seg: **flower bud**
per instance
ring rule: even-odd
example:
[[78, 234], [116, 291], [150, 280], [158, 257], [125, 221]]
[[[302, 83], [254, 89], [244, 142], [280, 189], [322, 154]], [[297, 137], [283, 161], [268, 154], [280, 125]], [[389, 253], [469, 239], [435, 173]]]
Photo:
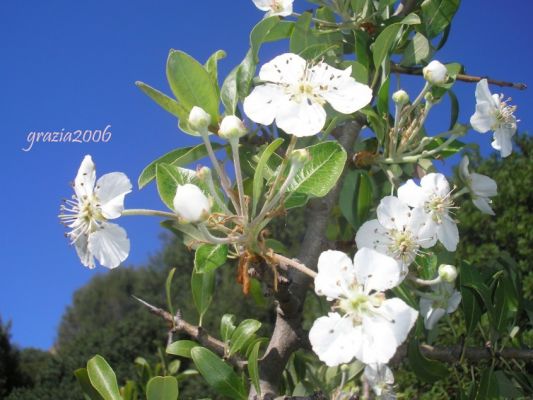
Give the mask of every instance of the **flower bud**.
[[290, 159], [292, 163], [296, 164], [300, 164], [302, 165], [309, 161], [311, 157], [310, 156], [309, 151], [306, 149], [298, 149], [293, 151], [290, 155]]
[[211, 122], [211, 117], [205, 110], [198, 106], [194, 106], [191, 110], [189, 114], [188, 122], [191, 128], [196, 131], [199, 132], [206, 130]]
[[204, 220], [209, 216], [211, 207], [210, 201], [200, 189], [198, 186], [189, 183], [184, 185], [178, 185], [173, 202], [174, 210], [185, 223], [192, 223]]
[[211, 175], [211, 171], [210, 168], [204, 166], [196, 171], [196, 176], [199, 180], [203, 181]]
[[401, 106], [406, 104], [410, 101], [409, 96], [407, 92], [403, 90], [399, 90], [394, 93], [393, 92], [392, 98], [395, 103]]
[[218, 132], [221, 137], [227, 140], [232, 139], [237, 139], [243, 136], [247, 133], [247, 129], [242, 120], [234, 115], [229, 115], [224, 117], [222, 121]]
[[434, 85], [441, 85], [445, 83], [447, 79], [448, 72], [446, 66], [436, 60], [432, 60], [427, 66], [423, 68], [423, 75], [426, 80], [430, 83]]
[[446, 282], [451, 283], [453, 283], [457, 277], [458, 273], [456, 267], [452, 265], [442, 264], [441, 264], [438, 269], [438, 274], [440, 278]]

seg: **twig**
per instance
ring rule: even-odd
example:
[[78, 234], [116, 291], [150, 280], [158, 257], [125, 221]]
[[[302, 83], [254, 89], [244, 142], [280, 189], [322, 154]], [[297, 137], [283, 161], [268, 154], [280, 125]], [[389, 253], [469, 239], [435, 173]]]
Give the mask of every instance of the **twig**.
[[[503, 87], [509, 87], [520, 90], [524, 90], [527, 89], [527, 85], [524, 83], [516, 83], [498, 80], [492, 79], [488, 77], [475, 76], [471, 75], [463, 74], [457, 74], [455, 78], [456, 80], [466, 82], [472, 83], [476, 83], [483, 79], [487, 79], [488, 83], [498, 86]], [[391, 64], [391, 71], [402, 74], [411, 75], [423, 75], [422, 68], [405, 67], [395, 64]]]
[[292, 259], [276, 253], [269, 254], [269, 256], [274, 262], [280, 265], [283, 269], [287, 269], [287, 267], [293, 268], [313, 278], [317, 277], [317, 272], [309, 268], [305, 265], [301, 263], [294, 259]]
[[[172, 324], [174, 324], [174, 328], [170, 329], [174, 332], [183, 332], [192, 338], [196, 340], [205, 347], [210, 349], [223, 358], [226, 356], [226, 347], [224, 342], [209, 335], [203, 328], [189, 323], [181, 318], [179, 311], [178, 311], [175, 317], [165, 310], [152, 305], [149, 303], [133, 295], [132, 296], [133, 298], [148, 308], [150, 312], [162, 318]], [[245, 368], [247, 363], [235, 355], [226, 360], [239, 369]]]

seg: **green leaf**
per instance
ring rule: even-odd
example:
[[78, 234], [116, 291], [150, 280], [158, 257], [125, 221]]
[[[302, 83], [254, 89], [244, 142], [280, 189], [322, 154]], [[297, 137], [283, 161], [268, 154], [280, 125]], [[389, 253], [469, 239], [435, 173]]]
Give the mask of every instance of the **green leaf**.
[[280, 22], [280, 18], [277, 16], [273, 16], [264, 19], [254, 26], [250, 34], [250, 44], [252, 52], [254, 62], [256, 65], [259, 61], [259, 51], [262, 44], [269, 35], [273, 30]]
[[191, 288], [193, 296], [193, 300], [196, 308], [199, 314], [199, 325], [202, 325], [203, 317], [209, 306], [212, 300], [215, 287], [215, 271], [200, 273], [193, 271], [191, 278]]
[[123, 400], [138, 400], [139, 396], [136, 382], [131, 380], [128, 380], [125, 385], [121, 390]]
[[420, 23], [420, 20], [416, 14], [410, 14], [401, 21], [394, 23], [388, 26], [379, 34], [374, 43], [372, 49], [374, 65], [376, 69], [380, 67], [382, 63], [387, 57], [393, 49], [397, 38], [403, 25], [415, 25]]
[[221, 318], [220, 329], [220, 334], [223, 341], [226, 342], [230, 339], [232, 334], [236, 328], [235, 323], [235, 319], [236, 319], [235, 315], [231, 314], [226, 314]]
[[230, 343], [229, 354], [230, 356], [241, 350], [247, 341], [260, 329], [261, 325], [259, 321], [251, 319], [246, 320], [242, 321], [232, 334], [230, 339]]
[[341, 212], [346, 219], [352, 226], [356, 230], [365, 222], [372, 206], [373, 194], [373, 188], [372, 179], [365, 170], [354, 170], [349, 172], [345, 175], [339, 198], [339, 203]]
[[92, 385], [103, 398], [105, 400], [121, 400], [121, 398], [115, 374], [113, 370], [102, 356], [96, 355], [87, 362], [87, 370], [88, 376]]
[[294, 28], [295, 23], [291, 21], [287, 21], [281, 20], [280, 22], [270, 29], [268, 33], [264, 36], [262, 42], [264, 43], [277, 41], [289, 38], [291, 35]]
[[346, 151], [338, 142], [332, 141], [326, 141], [307, 147], [310, 155], [310, 159], [298, 173], [294, 179], [293, 183], [289, 186], [285, 200], [288, 200], [297, 193], [318, 197], [323, 197], [333, 188], [343, 171], [347, 157]]
[[[162, 163], [173, 165], [179, 167], [184, 166], [204, 157], [206, 157], [208, 153], [204, 144], [200, 144], [196, 146], [175, 149], [158, 158], [146, 166], [139, 176], [138, 181], [139, 190], [141, 189], [154, 179], [156, 176], [156, 168], [157, 164]], [[217, 143], [212, 143], [212, 146], [215, 151], [221, 148], [223, 146]]]
[[242, 400], [246, 400], [247, 396], [243, 382], [230, 366], [225, 363], [215, 354], [206, 348], [198, 347], [191, 350], [191, 356], [198, 370], [209, 385], [220, 394], [231, 399]]
[[168, 309], [171, 315], [174, 315], [174, 312], [172, 303], [171, 290], [172, 280], [176, 270], [176, 268], [172, 268], [169, 272], [166, 279], [165, 285], [165, 289]]
[[389, 119], [389, 99], [390, 77], [387, 78], [381, 85], [378, 92], [377, 98], [377, 102], [376, 106], [379, 114], [383, 115], [384, 119]]
[[222, 50], [218, 50], [209, 57], [204, 66], [210, 77], [212, 82], [218, 93], [219, 88], [218, 83], [218, 61], [226, 57], [226, 52]]
[[479, 400], [500, 399], [499, 394], [498, 386], [498, 382], [494, 373], [493, 367], [485, 369], [482, 374], [479, 386], [476, 397]]
[[404, 51], [402, 60], [400, 65], [408, 66], [421, 64], [430, 59], [432, 54], [432, 50], [431, 45], [428, 39], [421, 33], [417, 32], [413, 38], [409, 43]]
[[281, 138], [278, 138], [269, 144], [264, 150], [261, 154], [260, 158], [255, 171], [253, 182], [253, 197], [252, 195], [253, 202], [252, 211], [252, 215], [256, 215], [257, 207], [259, 201], [264, 184], [264, 173], [267, 166], [268, 161], [272, 155], [277, 149], [285, 140]]
[[319, 40], [314, 33], [310, 26], [312, 18], [312, 14], [309, 12], [304, 12], [299, 16], [297, 21], [292, 32], [290, 39], [290, 52], [297, 54], [301, 53], [304, 50], [312, 45], [320, 44]]
[[175, 377], [169, 376], [162, 377], [158, 376], [151, 379], [148, 383], [146, 392], [147, 400], [178, 400], [178, 383]]
[[197, 106], [202, 108], [212, 117], [212, 123], [216, 125], [218, 121], [218, 97], [216, 88], [209, 74], [201, 64], [189, 55], [181, 51], [175, 50], [171, 50], [168, 57], [167, 64], [167, 76], [171, 89], [178, 101], [189, 113], [193, 106]]
[[135, 84], [147, 95], [166, 111], [172, 114], [181, 120], [183, 119], [188, 120], [188, 110], [180, 104], [175, 100], [169, 97], [161, 92], [142, 82], [138, 81]]
[[494, 306], [493, 310], [494, 322], [494, 328], [501, 333], [508, 331], [512, 325], [513, 327], [519, 307], [519, 298], [516, 292], [513, 284], [508, 276], [503, 276], [498, 282], [494, 294]]
[[190, 358], [191, 357], [190, 353], [193, 348], [199, 346], [197, 342], [189, 340], [178, 340], [168, 345], [166, 349], [166, 353], [182, 357]]
[[226, 262], [228, 251], [227, 245], [222, 245], [202, 244], [196, 249], [194, 261], [194, 268], [197, 273], [211, 272], [215, 270]]
[[[464, 149], [466, 145], [462, 142], [458, 140], [454, 140], [454, 141], [448, 144], [445, 149], [440, 151], [433, 156], [434, 158], [437, 156], [441, 158], [446, 158], [454, 155]], [[425, 150], [432, 150], [436, 148], [442, 144], [447, 140], [441, 137], [438, 137], [433, 140], [426, 146]]]
[[421, 3], [422, 18], [425, 28], [428, 37], [431, 39], [435, 37], [445, 29], [451, 22], [460, 4], [460, 0], [426, 0]]
[[254, 345], [252, 349], [248, 358], [248, 364], [247, 366], [250, 379], [256, 391], [259, 398], [261, 398], [261, 391], [259, 379], [259, 372], [258, 365], [259, 351], [261, 346], [261, 342], [257, 341]]
[[471, 269], [470, 265], [466, 263], [463, 263], [459, 274], [460, 284], [460, 289], [462, 298], [461, 302], [465, 318], [465, 322], [467, 330], [467, 335], [471, 335], [474, 331], [482, 315], [482, 301], [477, 292], [467, 285], [472, 279], [468, 276]]
[[437, 361], [428, 359], [421, 353], [418, 340], [414, 339], [410, 341], [408, 348], [408, 357], [411, 367], [417, 376], [422, 380], [426, 382], [431, 383], [448, 376], [449, 372], [447, 367], [443, 364]]
[[74, 374], [84, 394], [88, 399], [93, 400], [102, 400], [104, 399], [92, 385], [88, 375], [87, 368], [80, 368], [75, 371]]
[[454, 92], [450, 90], [447, 92], [450, 99], [451, 109], [450, 121], [449, 130], [452, 130], [454, 126], [455, 126], [458, 120], [459, 112], [459, 103], [457, 97], [454, 93]]

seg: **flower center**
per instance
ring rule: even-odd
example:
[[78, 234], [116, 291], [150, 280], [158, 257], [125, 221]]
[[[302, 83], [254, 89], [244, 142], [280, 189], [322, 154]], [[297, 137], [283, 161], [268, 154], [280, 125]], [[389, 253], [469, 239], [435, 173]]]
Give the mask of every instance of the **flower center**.
[[430, 200], [425, 203], [425, 208], [426, 212], [430, 214], [435, 222], [440, 224], [445, 216], [447, 216], [449, 210], [455, 208], [453, 202], [450, 197], [451, 192], [444, 197], [433, 195]]
[[392, 230], [390, 233], [391, 240], [391, 244], [389, 246], [389, 250], [392, 254], [394, 258], [400, 258], [404, 261], [414, 255], [419, 247], [418, 243], [414, 239], [412, 233], [409, 231], [404, 231]]
[[95, 194], [94, 194], [80, 198], [74, 195], [70, 201], [70, 199], [64, 200], [64, 204], [60, 207], [61, 213], [59, 217], [63, 224], [74, 229], [67, 234], [74, 243], [81, 235], [92, 233], [97, 230], [106, 219], [102, 214], [98, 198]]
[[517, 120], [514, 115], [517, 107], [509, 104], [511, 97], [504, 101], [503, 99], [503, 95], [500, 95], [500, 103], [499, 108], [496, 112], [495, 116], [497, 120], [496, 126], [492, 128], [494, 130], [500, 127], [504, 127], [515, 128]]
[[278, 12], [283, 11], [283, 6], [279, 0], [273, 0], [270, 5], [271, 9], [275, 12]]

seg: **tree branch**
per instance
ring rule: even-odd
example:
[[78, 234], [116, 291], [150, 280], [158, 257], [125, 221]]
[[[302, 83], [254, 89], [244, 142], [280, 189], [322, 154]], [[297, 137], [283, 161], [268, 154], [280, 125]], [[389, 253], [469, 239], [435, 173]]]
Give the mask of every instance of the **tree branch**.
[[[213, 351], [221, 357], [225, 359], [226, 351], [226, 347], [224, 342], [211, 336], [201, 327], [189, 323], [181, 318], [178, 311], [175, 317], [173, 316], [167, 311], [152, 305], [149, 303], [137, 297], [132, 295], [132, 297], [148, 308], [150, 312], [162, 318], [170, 323], [172, 332], [183, 332], [200, 343], [203, 346]], [[226, 360], [239, 369], [245, 368], [246, 362], [238, 357], [233, 356]]]
[[[503, 87], [509, 87], [520, 90], [524, 90], [527, 89], [527, 85], [523, 83], [516, 83], [492, 79], [488, 77], [475, 76], [464, 74], [456, 74], [456, 80], [466, 82], [472, 83], [476, 83], [483, 79], [487, 79], [488, 83], [498, 86]], [[405, 67], [395, 64], [391, 64], [391, 71], [394, 72], [407, 75], [416, 75], [421, 76], [423, 75], [422, 68]]]
[[[273, 399], [278, 391], [279, 386], [284, 368], [291, 354], [299, 348], [309, 346], [308, 336], [301, 326], [303, 306], [306, 294], [311, 282], [311, 277], [300, 271], [292, 268], [288, 271], [290, 284], [280, 285], [276, 293], [277, 307], [277, 313], [275, 327], [269, 343], [264, 355], [259, 364], [261, 393], [264, 399]], [[307, 219], [308, 223], [297, 259], [304, 265], [315, 270], [318, 258], [327, 245], [325, 234], [332, 208], [336, 204], [342, 181], [342, 176], [335, 187], [324, 197], [311, 200], [307, 207]], [[349, 154], [365, 122], [360, 120], [353, 120], [335, 128], [333, 134]], [[252, 387], [248, 399], [256, 399], [257, 395]]]

